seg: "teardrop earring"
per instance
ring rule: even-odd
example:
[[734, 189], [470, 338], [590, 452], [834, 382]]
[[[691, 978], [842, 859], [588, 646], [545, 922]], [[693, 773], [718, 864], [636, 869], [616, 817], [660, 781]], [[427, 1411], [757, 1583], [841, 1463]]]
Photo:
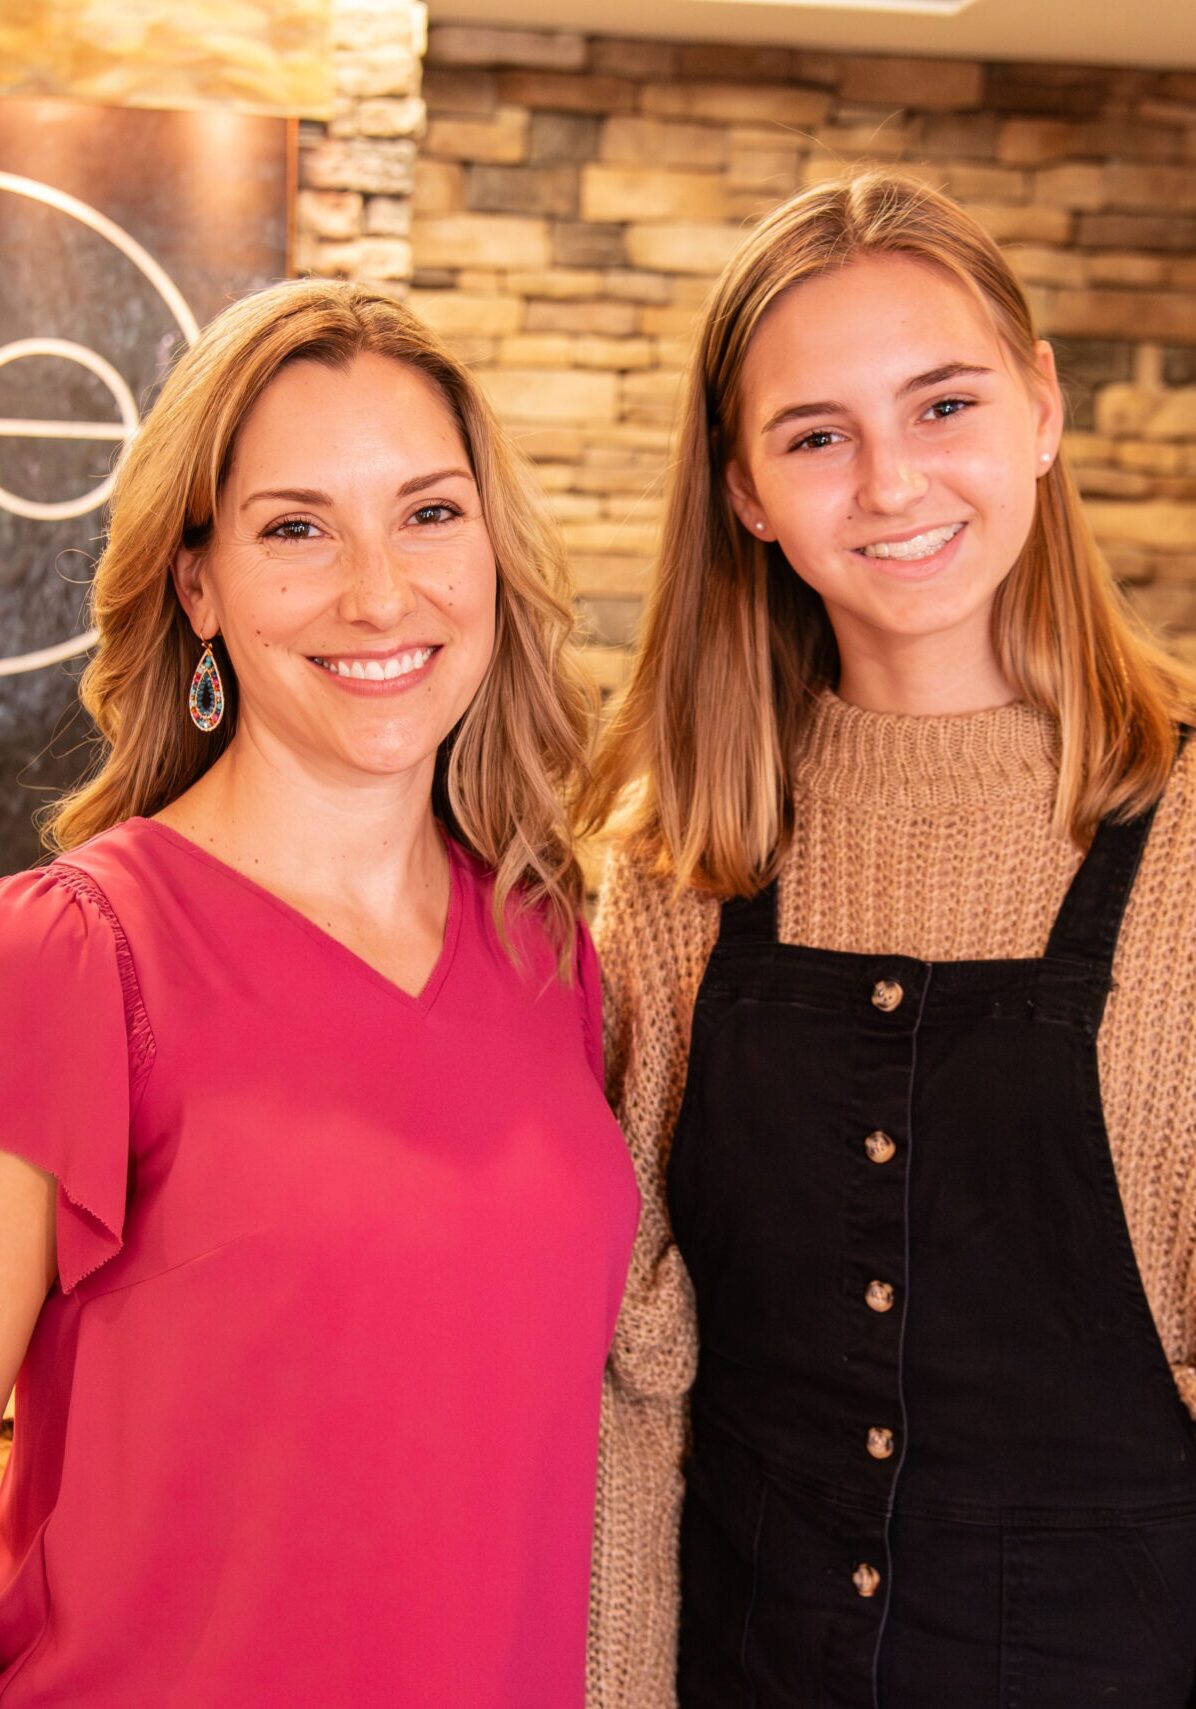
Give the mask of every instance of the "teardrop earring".
[[205, 643], [191, 683], [188, 700], [189, 714], [196, 727], [204, 733], [211, 733], [219, 726], [223, 718], [225, 707], [224, 689], [213, 650], [214, 636]]

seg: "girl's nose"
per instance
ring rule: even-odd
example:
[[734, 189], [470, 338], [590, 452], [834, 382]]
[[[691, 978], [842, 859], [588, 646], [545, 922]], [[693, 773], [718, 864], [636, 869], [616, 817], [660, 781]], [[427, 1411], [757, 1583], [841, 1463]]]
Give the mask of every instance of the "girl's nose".
[[928, 476], [906, 455], [883, 448], [872, 450], [867, 460], [860, 486], [859, 499], [862, 508], [880, 514], [900, 514], [925, 495], [929, 486]]

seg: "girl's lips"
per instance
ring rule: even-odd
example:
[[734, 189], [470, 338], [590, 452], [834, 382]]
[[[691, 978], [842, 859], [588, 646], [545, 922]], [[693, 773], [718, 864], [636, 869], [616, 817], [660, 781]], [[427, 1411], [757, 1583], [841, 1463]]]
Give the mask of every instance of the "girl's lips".
[[[868, 564], [871, 569], [890, 579], [912, 582], [930, 579], [950, 564], [966, 534], [967, 524], [963, 524], [937, 549], [922, 557], [878, 556], [873, 552], [856, 549], [854, 555]], [[906, 536], [908, 541], [917, 538], [915, 534]], [[942, 532], [921, 529], [920, 533]]]

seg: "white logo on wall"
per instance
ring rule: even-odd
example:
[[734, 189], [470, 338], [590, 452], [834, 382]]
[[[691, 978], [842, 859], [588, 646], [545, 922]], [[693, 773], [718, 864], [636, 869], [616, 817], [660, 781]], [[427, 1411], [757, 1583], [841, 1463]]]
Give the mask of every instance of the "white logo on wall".
[[[54, 356], [78, 363], [108, 386], [116, 407], [117, 419], [97, 421], [0, 418], [0, 437], [107, 440], [123, 446], [137, 429], [140, 418], [136, 401], [125, 379], [106, 359], [93, 350], [67, 339], [45, 337], [19, 340], [0, 346], [0, 367], [33, 356]], [[105, 238], [141, 272], [167, 305], [188, 344], [195, 343], [199, 330], [195, 317], [177, 286], [149, 252], [111, 219], [80, 200], [46, 184], [0, 170], [0, 190], [43, 203], [76, 220]], [[31, 500], [0, 487], [0, 508], [27, 519], [47, 521], [83, 516], [105, 504], [115, 476], [111, 475], [82, 495], [48, 503]], [[0, 660], [0, 676], [14, 675], [52, 665], [87, 651], [96, 642], [96, 632], [91, 630], [51, 646]]]

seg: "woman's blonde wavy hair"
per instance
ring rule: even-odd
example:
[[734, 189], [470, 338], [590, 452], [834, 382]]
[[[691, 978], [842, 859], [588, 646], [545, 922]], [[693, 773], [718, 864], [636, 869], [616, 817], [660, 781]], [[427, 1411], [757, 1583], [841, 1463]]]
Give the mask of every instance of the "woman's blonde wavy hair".
[[[999, 248], [959, 204], [901, 173], [872, 169], [819, 185], [782, 204], [755, 229], [731, 261], [705, 307], [683, 396], [678, 442], [657, 570], [633, 673], [606, 729], [585, 806], [591, 829], [614, 820], [634, 854], [676, 882], [728, 895], [751, 895], [773, 877], [790, 838], [794, 812], [791, 762], [815, 695], [838, 682], [838, 646], [821, 598], [789, 567], [778, 546], [749, 536], [730, 507], [724, 471], [736, 448], [745, 357], [762, 319], [785, 291], [871, 255], [904, 254], [935, 268], [965, 288], [990, 317], [1012, 358], [1033, 384], [1035, 333], [1025, 297]], [[1083, 514], [1062, 456], [1040, 480], [1032, 532], [994, 602], [994, 641], [1004, 674], [1017, 695], [1058, 720], [1061, 747], [1054, 829], [1086, 844], [1102, 816], [1131, 816], [1159, 798], [1174, 762], [1177, 724], [1192, 717], [1196, 688], [1190, 675], [1147, 637], [1116, 590]]]
[[152, 815], [194, 783], [226, 748], [236, 731], [236, 685], [223, 649], [219, 664], [228, 689], [225, 721], [212, 736], [197, 731], [187, 714], [187, 695], [200, 647], [174, 590], [170, 566], [181, 544], [201, 549], [209, 538], [239, 430], [256, 401], [285, 364], [308, 359], [344, 369], [361, 353], [380, 355], [417, 371], [436, 387], [454, 416], [470, 460], [497, 565], [496, 640], [491, 664], [469, 709], [442, 745], [435, 768], [434, 805], [448, 831], [496, 873], [494, 912], [503, 940], [509, 900], [543, 906], [564, 977], [570, 968], [583, 882], [575, 850], [573, 812], [586, 772], [593, 697], [572, 641], [575, 623], [563, 546], [531, 473], [468, 372], [398, 300], [363, 285], [304, 281], [271, 286], [224, 310], [177, 364], [120, 463], [111, 502], [107, 539], [90, 596], [99, 645], [82, 678], [81, 697], [104, 739], [98, 765], [88, 780], [50, 809], [42, 831], [48, 847], [67, 850], [131, 815]]

